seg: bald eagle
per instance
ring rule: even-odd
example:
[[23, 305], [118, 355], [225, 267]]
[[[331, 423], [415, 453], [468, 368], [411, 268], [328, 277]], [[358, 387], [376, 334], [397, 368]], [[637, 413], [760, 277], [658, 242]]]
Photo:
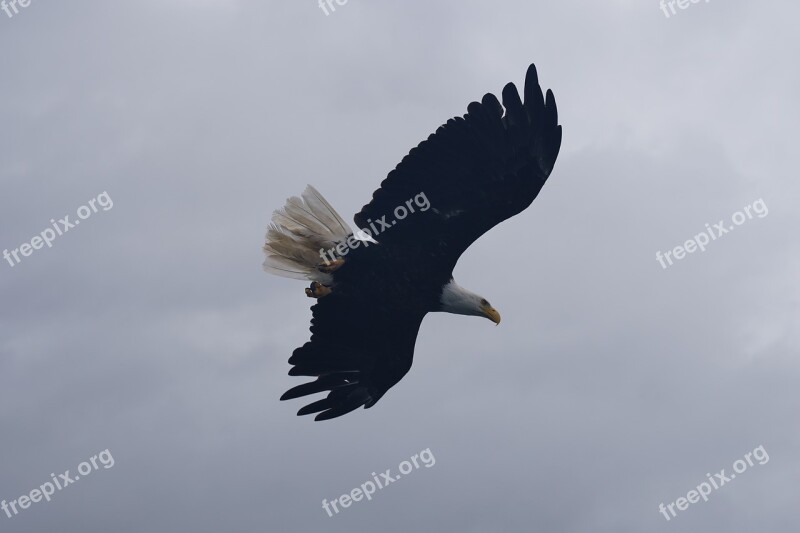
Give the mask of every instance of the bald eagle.
[[354, 231], [311, 185], [300, 197], [291, 197], [283, 208], [274, 213], [266, 235], [264, 268], [269, 273], [312, 282], [304, 292], [317, 300], [312, 307], [311, 338], [290, 356], [290, 376], [311, 376], [317, 379], [286, 391], [281, 401], [327, 391], [327, 396], [300, 409], [298, 415], [318, 413], [314, 420], [328, 420], [362, 407], [370, 408], [410, 370], [420, 324], [427, 313], [439, 311], [484, 317], [498, 324], [501, 316], [485, 298], [458, 285], [451, 274], [459, 258], [470, 245], [491, 228], [527, 208], [537, 196], [555, 165], [562, 138], [554, 95], [549, 89], [543, 97], [534, 64], [527, 69], [523, 103], [513, 82], [506, 85], [502, 92], [503, 105], [493, 94], [486, 94], [481, 101], [469, 104], [465, 116], [453, 118], [417, 146], [388, 175], [354, 219], [358, 230]]

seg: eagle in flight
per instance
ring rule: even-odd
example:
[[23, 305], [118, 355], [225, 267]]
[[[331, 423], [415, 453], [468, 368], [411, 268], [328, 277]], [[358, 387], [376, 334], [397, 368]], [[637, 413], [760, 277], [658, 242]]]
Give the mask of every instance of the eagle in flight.
[[317, 379], [286, 391], [281, 401], [327, 391], [327, 396], [300, 409], [298, 415], [317, 413], [315, 420], [327, 420], [374, 404], [410, 370], [420, 324], [427, 313], [437, 311], [484, 317], [498, 324], [501, 316], [485, 298], [458, 285], [451, 275], [459, 258], [471, 244], [492, 227], [526, 209], [537, 196], [555, 165], [562, 138], [553, 92], [542, 93], [534, 64], [526, 73], [523, 102], [513, 82], [502, 89], [502, 105], [492, 93], [468, 105], [466, 115], [451, 119], [416, 147], [388, 175], [354, 219], [358, 230], [354, 231], [311, 185], [300, 197], [291, 197], [283, 208], [274, 213], [266, 235], [264, 269], [279, 276], [312, 281], [305, 293], [317, 301], [312, 307], [311, 338], [290, 356], [290, 376], [311, 376]]

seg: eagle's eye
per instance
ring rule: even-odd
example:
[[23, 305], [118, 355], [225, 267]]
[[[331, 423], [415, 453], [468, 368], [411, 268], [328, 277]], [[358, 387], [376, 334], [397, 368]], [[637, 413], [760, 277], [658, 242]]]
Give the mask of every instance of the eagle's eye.
[[489, 303], [486, 299], [482, 299], [481, 301], [481, 305], [486, 306], [490, 305], [489, 304]]

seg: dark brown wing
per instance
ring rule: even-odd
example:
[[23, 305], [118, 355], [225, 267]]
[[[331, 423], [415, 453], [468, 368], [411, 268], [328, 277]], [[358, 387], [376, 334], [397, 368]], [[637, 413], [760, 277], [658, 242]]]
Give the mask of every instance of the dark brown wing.
[[[469, 104], [467, 114], [450, 120], [406, 156], [381, 184], [371, 200], [355, 217], [356, 224], [384, 244], [413, 241], [421, 246], [436, 247], [439, 256], [445, 251], [447, 267], [452, 269], [458, 258], [477, 238], [497, 224], [519, 213], [532, 203], [553, 169], [560, 147], [562, 134], [553, 93], [548, 90], [546, 100], [539, 85], [535, 66], [531, 65], [527, 71], [523, 104], [514, 85], [510, 83], [503, 90], [503, 107], [494, 95], [488, 94], [479, 102]], [[430, 207], [423, 211], [426, 199]]]
[[341, 416], [362, 406], [369, 408], [408, 372], [412, 364], [414, 347], [420, 325], [425, 313], [411, 313], [393, 308], [390, 302], [383, 302], [378, 298], [367, 298], [344, 291], [335, 291], [312, 306], [311, 339], [292, 353], [289, 363], [294, 365], [288, 374], [298, 376], [318, 376], [316, 380], [290, 389], [280, 399], [286, 400], [320, 392], [328, 392], [327, 397], [303, 407], [297, 414], [302, 415], [320, 412], [314, 420], [324, 420]]

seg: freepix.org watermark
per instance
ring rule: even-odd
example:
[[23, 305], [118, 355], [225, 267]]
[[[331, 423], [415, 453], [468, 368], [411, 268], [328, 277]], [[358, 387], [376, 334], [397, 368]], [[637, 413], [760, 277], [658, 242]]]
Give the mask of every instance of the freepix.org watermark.
[[733, 472], [728, 475], [724, 469], [713, 475], [706, 473], [707, 481], [703, 481], [694, 489], [689, 491], [685, 497], [681, 497], [665, 506], [663, 502], [659, 506], [659, 511], [664, 517], [668, 521], [677, 516], [675, 509], [677, 507], [678, 511], [683, 511], [687, 509], [689, 505], [696, 503], [701, 499], [705, 502], [713, 490], [717, 490], [728, 483], [735, 479], [737, 474], [742, 474], [750, 467], [755, 465], [754, 459], [761, 465], [765, 465], [769, 460], [769, 456], [762, 444], [750, 452], [746, 453], [743, 459], [736, 460], [733, 464]]
[[348, 507], [354, 502], [358, 502], [365, 498], [369, 501], [377, 490], [381, 489], [398, 480], [404, 475], [409, 474], [415, 470], [420, 468], [420, 462], [427, 468], [434, 466], [436, 462], [435, 458], [429, 448], [428, 448], [412, 456], [409, 461], [403, 461], [398, 466], [399, 473], [392, 475], [391, 469], [388, 469], [379, 475], [372, 471], [373, 480], [367, 481], [360, 485], [360, 488], [354, 488], [350, 493], [346, 493], [329, 502], [325, 498], [322, 502], [322, 507], [327, 513], [329, 517], [340, 512], [339, 505], [343, 509]]
[[351, 250], [363, 244], [365, 248], [371, 243], [375, 243], [372, 237], [376, 236], [395, 225], [399, 221], [404, 219], [410, 214], [415, 213], [414, 204], [418, 207], [421, 212], [427, 211], [431, 206], [430, 202], [424, 192], [421, 192], [412, 199], [407, 200], [404, 205], [397, 206], [393, 211], [395, 219], [389, 222], [386, 221], [386, 215], [375, 221], [371, 219], [367, 219], [368, 228], [357, 231], [346, 240], [327, 250], [320, 249], [320, 256], [326, 265], [330, 265], [335, 259], [334, 253], [341, 257], [345, 256]]
[[105, 212], [113, 208], [113, 201], [105, 191], [95, 198], [89, 200], [87, 204], [77, 208], [77, 219], [70, 220], [70, 214], [59, 220], [50, 219], [52, 226], [45, 229], [39, 234], [35, 236], [28, 242], [22, 244], [17, 248], [3, 250], [3, 257], [12, 268], [21, 262], [22, 258], [31, 256], [35, 250], [42, 249], [45, 245], [50, 249], [55, 240], [80, 224], [81, 221], [87, 219], [99, 211], [98, 206]]
[[2, 0], [0, 3], [0, 9], [5, 12], [8, 17], [11, 18], [20, 12], [19, 8], [27, 8], [31, 4], [32, 0]]
[[54, 473], [50, 474], [51, 480], [44, 483], [37, 488], [10, 501], [2, 500], [0, 507], [9, 519], [16, 516], [20, 511], [28, 509], [33, 503], [38, 503], [44, 500], [49, 502], [57, 490], [60, 491], [95, 471], [99, 470], [100, 466], [106, 469], [112, 468], [115, 463], [114, 459], [109, 450], [106, 449], [78, 465], [77, 474], [73, 474], [68, 470], [58, 476]]
[[335, 4], [340, 5], [338, 6], [343, 6], [347, 4], [348, 0], [318, 0], [319, 6], [327, 17], [332, 12], [336, 12]]
[[721, 220], [712, 226], [706, 222], [706, 230], [689, 239], [685, 243], [663, 253], [660, 251], [656, 251], [656, 259], [664, 269], [674, 264], [673, 259], [677, 261], [698, 250], [705, 251], [707, 245], [725, 235], [754, 217], [761, 218], [766, 217], [769, 211], [763, 199], [759, 199], [750, 205], [745, 206], [742, 211], [735, 212], [731, 218], [733, 225], [725, 226], [725, 221]]
[[[700, 3], [701, 0], [660, 0], [660, 7], [666, 17], [669, 18], [673, 15], [677, 14], [676, 5], [680, 10], [684, 10], [694, 4]], [[709, 3], [710, 0], [702, 0], [705, 3]]]

